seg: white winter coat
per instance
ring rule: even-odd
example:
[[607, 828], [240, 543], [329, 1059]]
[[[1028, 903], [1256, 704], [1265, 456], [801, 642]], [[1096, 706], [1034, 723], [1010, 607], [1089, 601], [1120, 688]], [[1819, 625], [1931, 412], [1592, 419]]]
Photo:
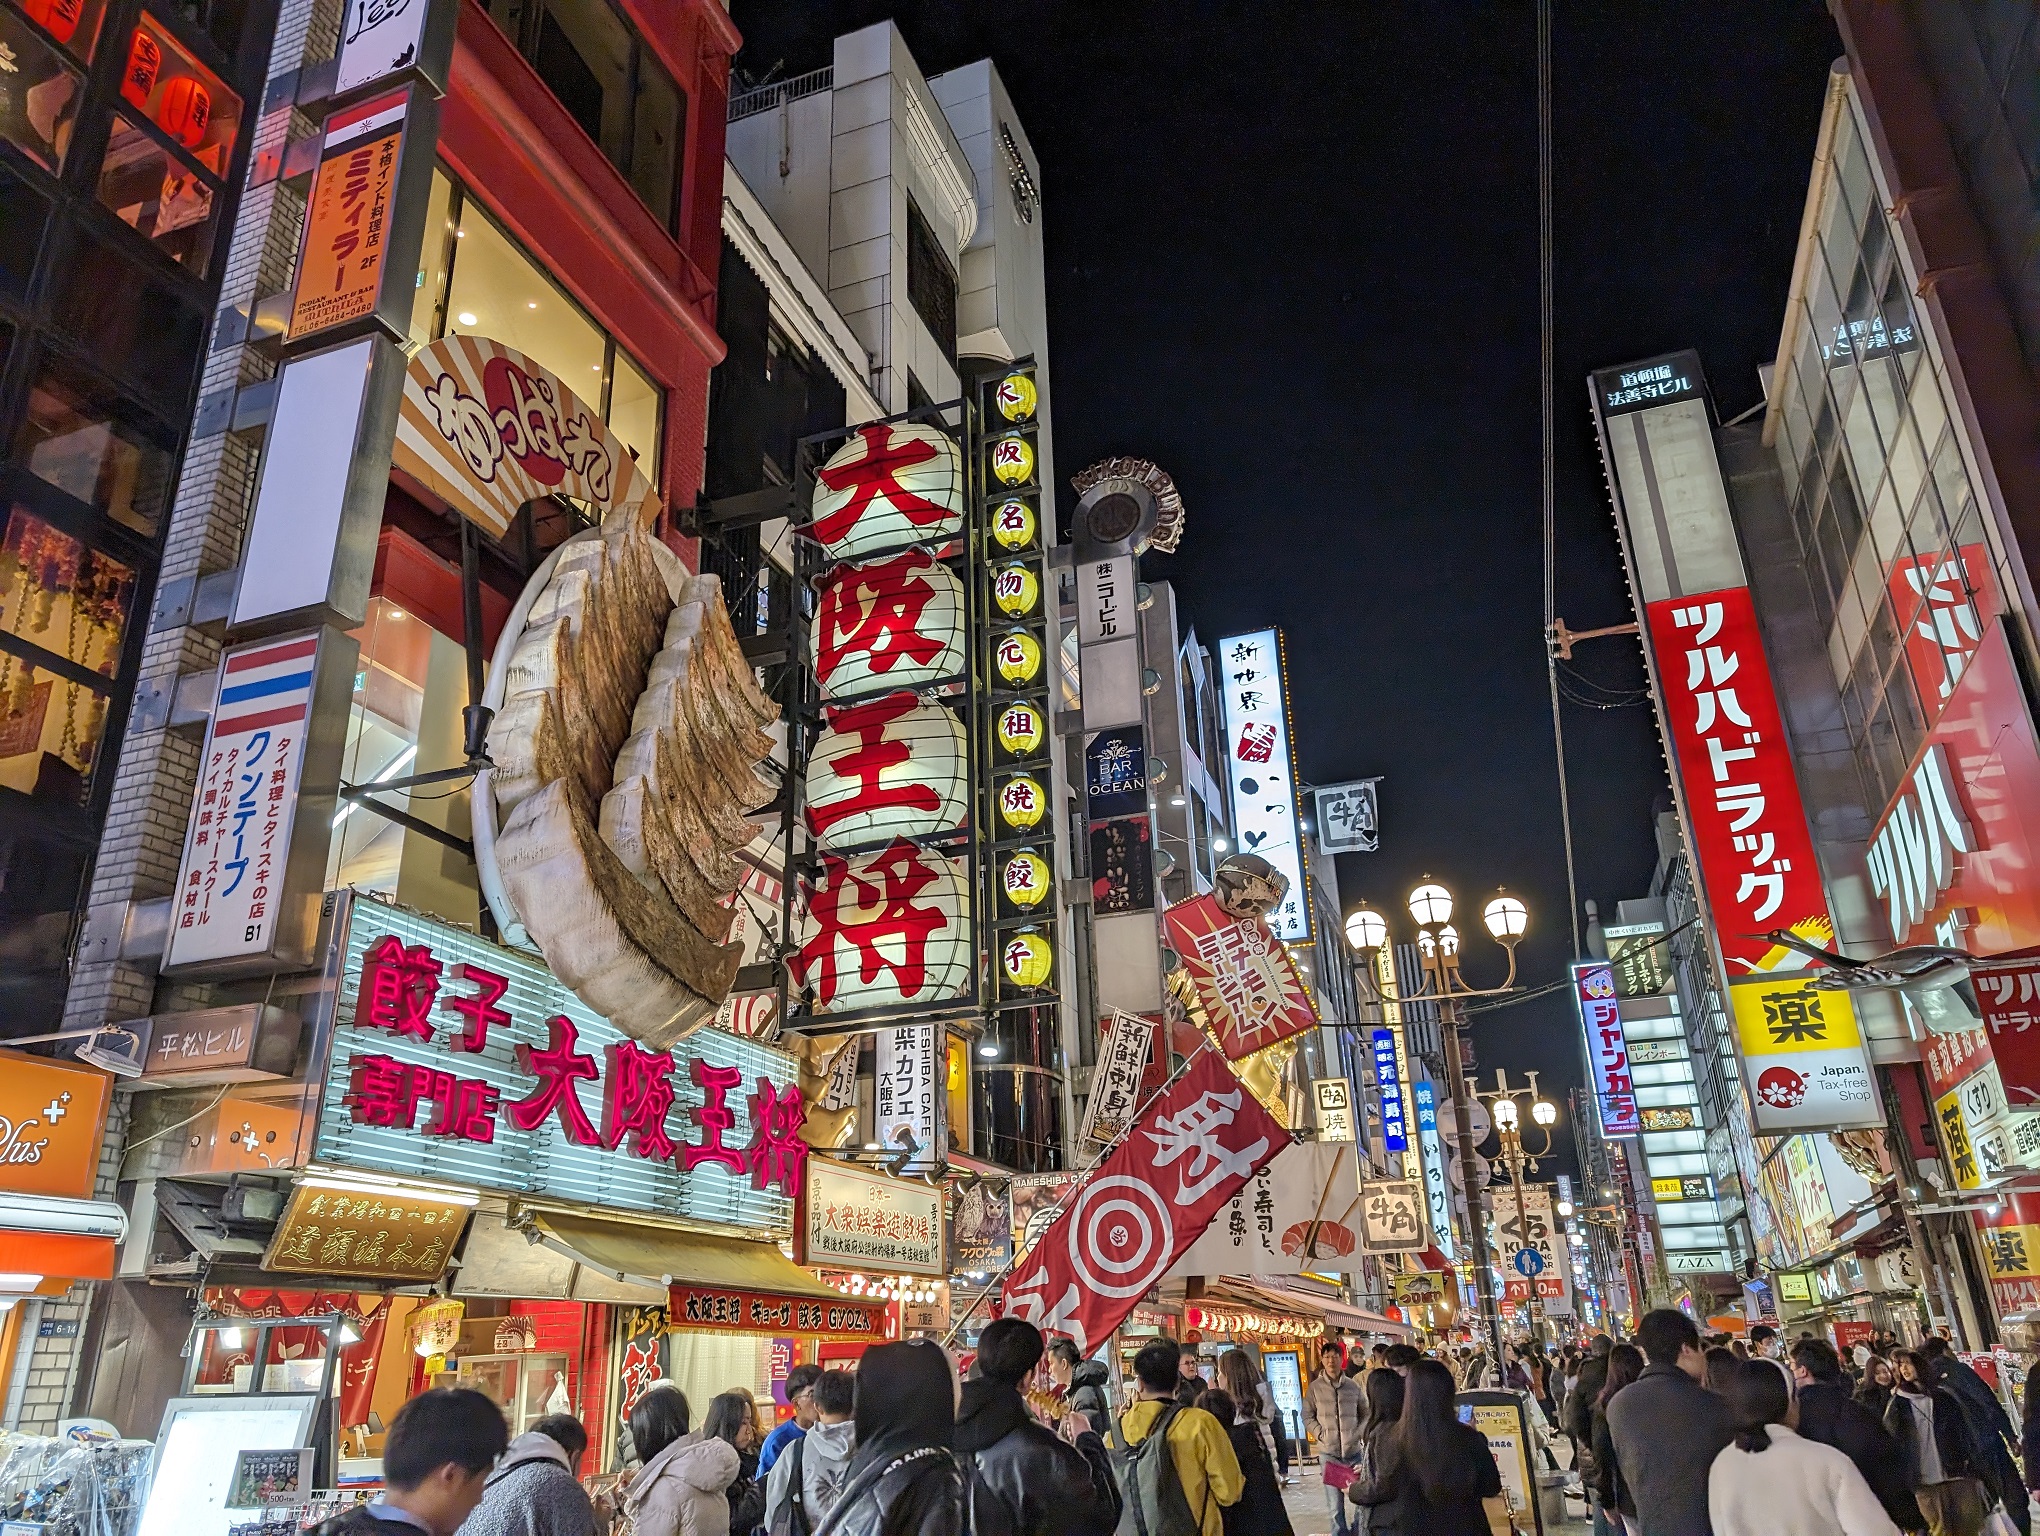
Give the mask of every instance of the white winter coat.
[[1709, 1517], [1715, 1536], [1898, 1536], [1898, 1531], [1856, 1467], [1844, 1453], [1827, 1445], [1804, 1439], [1782, 1424], [1767, 1425], [1770, 1447], [1760, 1452], [1745, 1452], [1731, 1443], [1720, 1452], [1711, 1466], [1708, 1487]]
[[628, 1487], [624, 1507], [631, 1520], [632, 1536], [729, 1536], [730, 1506], [726, 1492], [739, 1473], [741, 1462], [737, 1450], [723, 1439], [696, 1435], [677, 1440], [644, 1465]]

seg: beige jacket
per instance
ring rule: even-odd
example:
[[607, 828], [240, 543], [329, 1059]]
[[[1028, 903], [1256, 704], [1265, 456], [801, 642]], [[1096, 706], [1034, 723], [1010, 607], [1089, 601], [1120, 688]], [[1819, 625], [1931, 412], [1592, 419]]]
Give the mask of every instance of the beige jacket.
[[730, 1536], [727, 1490], [739, 1473], [741, 1463], [736, 1449], [720, 1438], [691, 1435], [678, 1440], [650, 1460], [633, 1479], [625, 1496], [624, 1509], [632, 1536]]

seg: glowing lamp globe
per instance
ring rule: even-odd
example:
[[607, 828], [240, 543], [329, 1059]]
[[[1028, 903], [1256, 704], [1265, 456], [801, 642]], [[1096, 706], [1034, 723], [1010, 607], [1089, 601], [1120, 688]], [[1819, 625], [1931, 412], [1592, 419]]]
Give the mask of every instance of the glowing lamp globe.
[[1420, 927], [1434, 928], [1449, 922], [1454, 902], [1449, 891], [1441, 885], [1427, 881], [1414, 889], [1408, 897], [1408, 907], [1413, 917]]
[[1502, 943], [1509, 944], [1522, 937], [1527, 930], [1528, 916], [1527, 906], [1519, 899], [1505, 894], [1499, 894], [1487, 903], [1483, 911], [1483, 922], [1493, 936]]
[[1046, 899], [1050, 888], [1050, 871], [1047, 862], [1035, 852], [1023, 849], [1010, 857], [1000, 868], [1000, 887], [1007, 900], [1015, 906], [1024, 909], [1032, 909]]
[[1039, 747], [1045, 735], [1044, 717], [1040, 709], [1031, 703], [1014, 703], [1002, 710], [996, 722], [996, 735], [1002, 749], [1010, 756], [1020, 757], [1029, 755]]
[[1015, 373], [1003, 378], [996, 387], [994, 399], [1001, 416], [1010, 423], [1022, 421], [1032, 418], [1038, 406], [1038, 390], [1034, 378], [1024, 373]]
[[1448, 923], [1439, 928], [1437, 937], [1440, 951], [1448, 956], [1457, 954], [1459, 947], [1459, 936], [1455, 928]]
[[1023, 686], [1033, 682], [1040, 674], [1043, 658], [1041, 643], [1027, 631], [1014, 631], [999, 637], [994, 646], [994, 662], [1000, 677], [1010, 685]]
[[1363, 906], [1347, 916], [1344, 929], [1347, 941], [1354, 950], [1364, 953], [1370, 953], [1378, 949], [1387, 937], [1387, 925], [1383, 916]]
[[1519, 1111], [1513, 1099], [1501, 1098], [1494, 1103], [1494, 1119], [1502, 1129], [1513, 1131], [1519, 1126]]
[[1038, 527], [1038, 516], [1031, 506], [1021, 500], [1010, 500], [999, 506], [992, 514], [991, 529], [995, 542], [1005, 549], [1015, 551], [1027, 549], [1033, 544]]
[[1019, 987], [1029, 990], [1038, 989], [1046, 983], [1052, 971], [1053, 951], [1047, 939], [1041, 935], [1025, 931], [1009, 936], [1001, 951], [1002, 970], [1009, 981]]
[[996, 439], [991, 445], [990, 455], [992, 472], [1001, 483], [1010, 486], [1024, 486], [1032, 481], [1035, 469], [1035, 453], [1031, 442], [1023, 436], [1015, 435]]
[[1045, 815], [1047, 799], [1044, 789], [1034, 778], [1023, 774], [1014, 776], [1002, 782], [997, 790], [997, 807], [1000, 820], [1008, 830], [1023, 832], [1039, 824]]
[[992, 594], [997, 607], [1011, 618], [1024, 617], [1034, 612], [1040, 597], [1039, 579], [1029, 566], [1013, 565], [999, 569], [993, 576]]
[[1531, 1113], [1535, 1122], [1539, 1125], [1547, 1128], [1555, 1124], [1558, 1114], [1556, 1106], [1548, 1101], [1540, 1099], [1533, 1103]]

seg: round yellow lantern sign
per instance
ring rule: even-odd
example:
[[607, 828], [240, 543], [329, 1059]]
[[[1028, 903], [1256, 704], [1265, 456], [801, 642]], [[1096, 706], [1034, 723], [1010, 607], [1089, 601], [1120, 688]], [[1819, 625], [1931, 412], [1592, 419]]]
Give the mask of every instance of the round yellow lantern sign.
[[1040, 822], [1045, 814], [1047, 803], [1045, 791], [1037, 781], [1027, 775], [1017, 775], [1001, 783], [998, 792], [998, 815], [1007, 828], [1019, 831], [1030, 829]]
[[1008, 500], [995, 510], [992, 517], [992, 532], [996, 543], [1009, 550], [1021, 550], [1030, 547], [1034, 541], [1038, 523], [1037, 515], [1031, 506], [1019, 500]]
[[1012, 617], [1024, 617], [1034, 611], [1040, 595], [1039, 580], [1032, 569], [1024, 565], [1011, 565], [998, 570], [993, 577], [993, 598], [1000, 610]]
[[1001, 380], [995, 391], [995, 400], [1000, 413], [1006, 420], [1017, 422], [1031, 418], [1035, 413], [1038, 403], [1038, 391], [1034, 379], [1023, 373], [1014, 373]]
[[994, 651], [995, 664], [1001, 678], [1008, 683], [1017, 686], [1031, 682], [1039, 675], [1043, 658], [1042, 647], [1034, 636], [1024, 631], [1014, 631], [1001, 636], [996, 643]]
[[1009, 755], [1022, 756], [1032, 752], [1039, 746], [1043, 738], [1043, 719], [1040, 710], [1030, 703], [1015, 703], [1005, 708], [999, 715], [996, 728], [999, 742]]
[[1017, 986], [1031, 990], [1044, 986], [1052, 970], [1053, 958], [1052, 948], [1043, 936], [1030, 932], [1020, 932], [1010, 936], [1002, 948], [1002, 967], [1007, 978]]
[[1049, 893], [1050, 871], [1046, 861], [1030, 850], [1021, 850], [1008, 859], [1000, 871], [1001, 887], [1008, 900], [1018, 907], [1030, 909], [1040, 904]]
[[1003, 485], [1018, 486], [1027, 484], [1032, 480], [1035, 466], [1035, 454], [1032, 445], [1026, 438], [1016, 435], [996, 439], [991, 446], [991, 463], [994, 475]]

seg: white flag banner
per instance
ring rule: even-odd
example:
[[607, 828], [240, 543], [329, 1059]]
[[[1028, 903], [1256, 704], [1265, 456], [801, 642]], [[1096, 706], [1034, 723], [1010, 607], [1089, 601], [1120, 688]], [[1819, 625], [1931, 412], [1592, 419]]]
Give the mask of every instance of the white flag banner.
[[1125, 1132], [1138, 1111], [1141, 1085], [1155, 1026], [1151, 1020], [1116, 1008], [1092, 1075], [1081, 1141], [1108, 1144]]
[[1352, 1143], [1298, 1143], [1283, 1151], [1232, 1200], [1170, 1271], [1171, 1277], [1235, 1275], [1292, 1275], [1310, 1271], [1342, 1271], [1353, 1267], [1352, 1257], [1359, 1245], [1357, 1231], [1359, 1183]]

